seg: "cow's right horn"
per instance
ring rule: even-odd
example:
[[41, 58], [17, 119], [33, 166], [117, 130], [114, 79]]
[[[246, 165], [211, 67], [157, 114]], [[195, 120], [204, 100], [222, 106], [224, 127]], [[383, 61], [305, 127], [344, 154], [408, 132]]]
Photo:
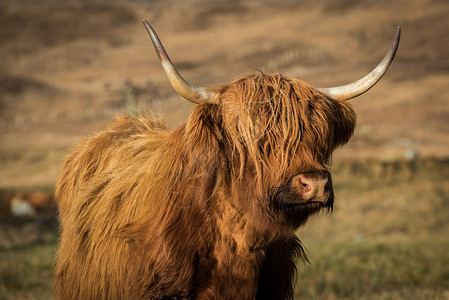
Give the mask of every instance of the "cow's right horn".
[[347, 100], [359, 96], [367, 91], [377, 83], [387, 70], [393, 60], [395, 55], [398, 48], [400, 37], [401, 32], [401, 28], [399, 26], [398, 28], [392, 44], [387, 54], [374, 70], [362, 78], [356, 81], [346, 85], [336, 87], [326, 88], [317, 88], [317, 90], [326, 95], [337, 100]]
[[166, 52], [156, 33], [149, 23], [145, 20], [143, 20], [143, 24], [148, 32], [160, 60], [170, 82], [172, 86], [179, 95], [192, 102], [198, 104], [208, 102], [216, 102], [216, 94], [212, 92], [194, 86], [185, 81], [181, 75], [178, 72], [171, 61]]

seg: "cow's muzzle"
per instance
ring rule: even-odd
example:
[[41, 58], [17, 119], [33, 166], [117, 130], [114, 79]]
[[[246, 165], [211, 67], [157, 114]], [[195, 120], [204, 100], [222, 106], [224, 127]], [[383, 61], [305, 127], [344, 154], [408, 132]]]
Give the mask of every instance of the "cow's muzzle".
[[274, 189], [270, 197], [271, 202], [275, 210], [279, 212], [285, 217], [287, 222], [295, 228], [304, 224], [310, 216], [317, 213], [323, 209], [327, 208], [330, 213], [333, 209], [334, 197], [331, 176], [328, 171], [315, 171], [317, 172], [298, 173], [292, 176], [285, 184]]
[[315, 171], [317, 172], [298, 173], [292, 176], [285, 185], [282, 186], [277, 189], [274, 197], [273, 197], [276, 207], [286, 210], [290, 213], [293, 212], [298, 213], [302, 212], [306, 215], [317, 211], [323, 208], [328, 208], [331, 212], [333, 208], [334, 198], [331, 176], [328, 171]]

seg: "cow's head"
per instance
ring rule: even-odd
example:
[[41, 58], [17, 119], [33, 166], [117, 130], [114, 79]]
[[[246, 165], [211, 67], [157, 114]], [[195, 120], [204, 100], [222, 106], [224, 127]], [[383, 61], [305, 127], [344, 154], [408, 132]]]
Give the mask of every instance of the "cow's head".
[[[285, 78], [278, 74], [266, 75], [262, 73], [244, 76], [226, 85], [211, 89], [201, 89], [186, 82], [175, 69], [155, 32], [147, 21], [143, 22], [150, 36], [171, 84], [178, 93], [186, 99], [197, 104], [185, 127], [188, 143], [191, 147], [200, 144], [201, 148], [191, 151], [202, 156], [203, 161], [212, 165], [217, 172], [203, 174], [205, 178], [212, 177], [215, 182], [209, 185], [209, 190], [216, 190], [219, 181], [230, 190], [221, 192], [231, 194], [228, 198], [238, 202], [231, 205], [251, 215], [258, 216], [264, 215], [278, 223], [285, 224], [290, 228], [296, 228], [304, 223], [308, 217], [324, 208], [332, 209], [334, 198], [331, 177], [327, 166], [334, 149], [348, 142], [354, 131], [356, 120], [356, 116], [347, 100], [360, 95], [372, 87], [384, 74], [393, 60], [399, 42], [400, 28], [398, 28], [394, 41], [388, 53], [377, 67], [363, 78], [344, 86], [329, 88], [313, 88], [298, 79]], [[260, 199], [260, 201], [248, 201], [248, 198]], [[244, 197], [235, 197], [236, 191]], [[229, 182], [233, 183], [231, 188]]]

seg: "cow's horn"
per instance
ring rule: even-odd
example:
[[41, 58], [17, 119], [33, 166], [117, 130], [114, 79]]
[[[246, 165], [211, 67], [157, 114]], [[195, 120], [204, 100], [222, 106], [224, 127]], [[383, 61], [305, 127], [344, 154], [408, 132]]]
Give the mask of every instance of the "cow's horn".
[[362, 78], [352, 83], [345, 85], [336, 87], [326, 88], [317, 88], [317, 90], [326, 95], [332, 98], [339, 100], [347, 100], [359, 96], [367, 91], [377, 83], [387, 70], [393, 60], [394, 57], [398, 48], [400, 37], [401, 31], [401, 27], [399, 26], [395, 35], [394, 40], [387, 54], [375, 69], [368, 74]]
[[216, 98], [215, 94], [211, 92], [194, 86], [185, 81], [181, 75], [178, 72], [171, 61], [158, 37], [156, 33], [149, 23], [145, 20], [143, 20], [143, 24], [148, 32], [160, 60], [170, 82], [172, 86], [179, 95], [192, 102], [198, 104], [206, 102], [214, 102]]

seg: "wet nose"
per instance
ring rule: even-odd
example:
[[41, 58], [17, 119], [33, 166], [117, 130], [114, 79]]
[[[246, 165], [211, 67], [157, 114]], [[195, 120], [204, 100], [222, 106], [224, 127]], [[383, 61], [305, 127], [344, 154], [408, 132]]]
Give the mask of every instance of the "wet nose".
[[296, 183], [296, 187], [303, 196], [304, 200], [318, 199], [326, 197], [326, 192], [327, 188], [326, 187], [329, 181], [329, 177], [328, 173], [323, 173], [310, 173], [298, 174], [295, 179]]

